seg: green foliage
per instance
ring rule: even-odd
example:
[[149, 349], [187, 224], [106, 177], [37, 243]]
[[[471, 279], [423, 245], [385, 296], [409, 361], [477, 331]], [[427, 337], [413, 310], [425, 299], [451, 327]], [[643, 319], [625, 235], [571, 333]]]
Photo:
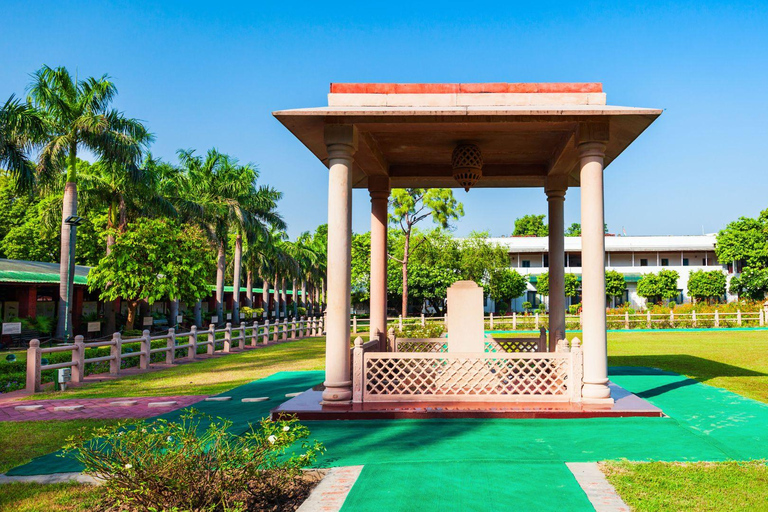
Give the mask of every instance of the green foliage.
[[715, 252], [719, 261], [725, 263], [740, 261], [747, 267], [758, 268], [765, 268], [768, 264], [768, 209], [763, 211], [757, 219], [742, 217], [728, 224], [726, 228], [718, 232]]
[[568, 312], [573, 315], [578, 314], [580, 309], [581, 309], [581, 303], [577, 303], [579, 304], [573, 304], [568, 307]]
[[516, 219], [513, 234], [513, 236], [533, 236], [542, 237], [548, 235], [548, 227], [544, 222], [545, 215], [524, 215], [523, 217]]
[[758, 301], [763, 300], [768, 292], [768, 268], [745, 268], [741, 274], [732, 278], [730, 285], [730, 292], [739, 296], [739, 298], [745, 298]]
[[626, 283], [623, 275], [617, 271], [613, 270], [605, 271], [605, 281], [606, 295], [609, 297], [615, 297], [622, 296], [626, 290]]
[[581, 236], [581, 227], [580, 223], [573, 223], [565, 230], [564, 235], [567, 237], [576, 237]]
[[531, 302], [527, 301], [526, 301], [522, 303], [522, 306], [525, 311], [527, 311], [529, 310], [533, 307]]
[[426, 323], [425, 327], [420, 325], [421, 324], [404, 325], [402, 331], [396, 331], [396, 336], [399, 338], [440, 338], [445, 334], [446, 328], [443, 323]]
[[[568, 273], [564, 275], [564, 291], [566, 297], [573, 297], [577, 296], [581, 285], [577, 275]], [[536, 289], [539, 294], [544, 296], [548, 296], [550, 291], [549, 284], [549, 273], [545, 272], [537, 276]]]
[[463, 205], [454, 198], [452, 190], [444, 188], [423, 189], [419, 188], [409, 188], [405, 189], [393, 189], [391, 196], [392, 213], [390, 215], [390, 222], [394, 225], [402, 227], [404, 231], [411, 226], [428, 217], [432, 218], [433, 222], [444, 229], [449, 229], [451, 221], [457, 220], [464, 215]]
[[678, 296], [677, 282], [679, 278], [679, 272], [663, 269], [657, 274], [652, 273], [646, 274], [638, 281], [637, 290], [638, 295], [645, 298], [651, 303], [660, 303], [664, 299], [672, 299]]
[[721, 271], [716, 270], [708, 271], [699, 270], [690, 273], [688, 281], [688, 295], [697, 300], [709, 300], [718, 299], [725, 295], [727, 280], [726, 275]]
[[93, 432], [81, 433], [69, 439], [64, 453], [72, 453], [83, 464], [85, 473], [105, 480], [100, 493], [103, 508], [155, 510], [261, 510], [270, 508], [285, 498], [301, 480], [302, 469], [312, 464], [324, 449], [320, 442], [308, 442], [309, 430], [294, 419], [276, 421], [262, 420], [258, 429], [252, 428], [244, 434], [237, 435], [231, 431], [232, 421], [202, 415], [193, 410], [182, 415], [177, 423], [161, 419], [133, 421], [100, 428]]
[[371, 259], [370, 252], [370, 231], [362, 234], [353, 234], [352, 239], [352, 247], [351, 252], [352, 256], [351, 269], [351, 287], [358, 300], [354, 302], [361, 302], [369, 300], [369, 290]]
[[527, 277], [521, 275], [515, 270], [508, 268], [497, 268], [492, 273], [487, 288], [489, 296], [501, 307], [501, 303], [505, 301], [509, 302], [522, 295], [527, 290]]
[[461, 278], [467, 280], [471, 280], [482, 285], [488, 282], [493, 272], [500, 268], [506, 268], [509, 264], [509, 258], [507, 250], [500, 245], [491, 243], [487, 232], [472, 232], [469, 237], [459, 241], [459, 262]]

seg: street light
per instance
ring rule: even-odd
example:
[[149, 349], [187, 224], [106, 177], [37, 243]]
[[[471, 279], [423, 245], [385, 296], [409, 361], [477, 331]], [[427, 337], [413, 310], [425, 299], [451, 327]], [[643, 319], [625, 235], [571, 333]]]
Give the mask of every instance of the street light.
[[70, 227], [70, 243], [67, 265], [68, 270], [67, 275], [67, 308], [65, 313], [64, 326], [64, 336], [66, 342], [69, 338], [71, 328], [70, 321], [72, 309], [74, 278], [75, 244], [74, 236], [73, 235], [75, 228], [83, 223], [85, 218], [75, 215], [70, 215], [64, 219], [64, 223]]

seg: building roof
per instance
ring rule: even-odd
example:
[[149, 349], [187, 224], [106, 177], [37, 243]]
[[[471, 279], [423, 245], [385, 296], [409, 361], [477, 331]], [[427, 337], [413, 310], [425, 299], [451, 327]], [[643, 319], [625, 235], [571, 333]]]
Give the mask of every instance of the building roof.
[[357, 150], [354, 156], [353, 183], [354, 188], [366, 188], [370, 177], [388, 177], [392, 188], [419, 187], [459, 187], [452, 175], [451, 156], [458, 143], [469, 141], [481, 148], [483, 162], [482, 175], [475, 187], [541, 187], [551, 177], [565, 180], [569, 186], [580, 186], [578, 142], [583, 139], [606, 141], [605, 166], [609, 164], [663, 112], [659, 109], [610, 106], [600, 83], [578, 83], [404, 84], [332, 84], [327, 106], [277, 111], [272, 114], [305, 145], [323, 164], [329, 164], [324, 132], [327, 126], [336, 125], [354, 126], [357, 134]]
[[[37, 262], [20, 260], [0, 259], [0, 282], [28, 283], [49, 284], [59, 284], [59, 263]], [[75, 265], [75, 270], [74, 283], [80, 285], [87, 285], [87, 275], [91, 267]]]
[[[663, 252], [686, 251], [714, 251], [716, 240], [716, 234], [706, 235], [632, 236], [605, 236], [605, 252], [630, 252], [659, 251]], [[501, 238], [492, 238], [491, 242], [507, 247], [512, 253], [535, 253], [548, 251], [548, 237], [505, 237]], [[565, 237], [565, 251], [581, 252], [581, 237]]]

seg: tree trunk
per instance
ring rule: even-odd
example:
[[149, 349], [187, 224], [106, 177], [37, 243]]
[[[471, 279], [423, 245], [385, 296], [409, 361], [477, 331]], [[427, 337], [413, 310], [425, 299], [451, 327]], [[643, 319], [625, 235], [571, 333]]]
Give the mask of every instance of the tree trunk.
[[287, 281], [284, 277], [281, 280], [281, 288], [282, 316], [287, 318]]
[[292, 282], [293, 315], [295, 319], [298, 315], [298, 302], [299, 294], [297, 286], [298, 282], [295, 278]]
[[246, 294], [246, 304], [248, 308], [253, 308], [253, 272], [249, 269], [246, 274], [246, 285], [247, 289]]
[[216, 316], [218, 316], [218, 322], [220, 323], [224, 321], [223, 309], [224, 289], [225, 266], [226, 262], [225, 241], [222, 239], [219, 243], [218, 251], [217, 266], [216, 298]]
[[129, 300], [128, 303], [128, 310], [126, 322], [126, 330], [133, 330], [135, 324], [136, 312], [139, 301], [135, 300]]
[[239, 325], [240, 321], [240, 288], [241, 274], [242, 252], [242, 236], [239, 232], [236, 237], [235, 244], [233, 278], [233, 292], [232, 313], [233, 325]]
[[268, 319], [269, 315], [269, 292], [270, 284], [267, 280], [262, 277], [263, 284], [262, 297], [263, 317]]
[[404, 248], [402, 263], [402, 298], [401, 313], [403, 318], [408, 317], [408, 265], [410, 246], [410, 237], [411, 233], [410, 230], [405, 233]]
[[321, 277], [321, 296], [319, 300], [320, 307], [318, 312], [322, 313], [325, 309], [325, 305], [327, 304], [327, 291], [325, 277]]
[[280, 315], [281, 306], [280, 301], [279, 282], [279, 276], [275, 273], [274, 284], [274, 290], [273, 295], [274, 303], [274, 309], [275, 317], [279, 319]]
[[72, 275], [74, 260], [70, 261], [74, 256], [74, 245], [76, 241], [76, 227], [66, 224], [65, 220], [70, 216], [77, 214], [77, 188], [75, 182], [67, 181], [64, 193], [62, 214], [60, 256], [60, 277], [58, 315], [56, 337], [60, 339], [68, 339], [71, 333], [71, 292], [70, 281], [74, 279]]
[[195, 325], [199, 328], [203, 327], [202, 326], [202, 305], [201, 301], [197, 301], [194, 306], [194, 319]]
[[169, 326], [173, 326], [176, 327], [178, 323], [177, 321], [177, 317], [179, 314], [179, 299], [170, 301], [170, 305]]

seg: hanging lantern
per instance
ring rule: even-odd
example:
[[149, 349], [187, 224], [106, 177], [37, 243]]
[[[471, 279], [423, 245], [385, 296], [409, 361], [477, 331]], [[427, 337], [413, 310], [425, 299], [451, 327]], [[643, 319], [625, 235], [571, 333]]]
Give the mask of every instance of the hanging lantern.
[[452, 154], [452, 166], [454, 179], [467, 191], [482, 177], [482, 168], [483, 162], [480, 148], [476, 144], [462, 143], [455, 148]]

